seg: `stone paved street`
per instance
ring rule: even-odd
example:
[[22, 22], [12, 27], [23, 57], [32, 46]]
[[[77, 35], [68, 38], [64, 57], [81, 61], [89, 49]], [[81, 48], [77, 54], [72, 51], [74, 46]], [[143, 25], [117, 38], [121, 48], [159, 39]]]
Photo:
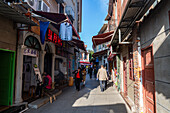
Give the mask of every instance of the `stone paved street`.
[[94, 80], [89, 80], [88, 74], [87, 77], [86, 86], [79, 91], [79, 92], [75, 90], [75, 87], [69, 87], [64, 89], [62, 94], [59, 96], [58, 97], [56, 101], [51, 104], [49, 103], [45, 105], [38, 109], [30, 109], [25, 113], [131, 113], [129, 109], [120, 95], [116, 90], [115, 87], [110, 87], [104, 92], [100, 92], [100, 89], [98, 81]]

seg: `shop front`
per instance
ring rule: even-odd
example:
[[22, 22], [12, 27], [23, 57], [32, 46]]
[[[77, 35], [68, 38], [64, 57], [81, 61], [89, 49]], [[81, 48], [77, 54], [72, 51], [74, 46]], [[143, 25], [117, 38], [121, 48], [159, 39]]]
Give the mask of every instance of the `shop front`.
[[37, 84], [36, 83], [36, 76], [35, 76], [33, 68], [34, 68], [34, 65], [39, 65], [39, 53], [41, 49], [40, 43], [39, 42], [36, 38], [32, 36], [28, 36], [25, 40], [24, 45], [27, 47], [24, 49], [23, 56], [23, 63], [22, 80], [22, 98], [24, 101], [29, 99], [30, 97], [31, 99], [31, 95], [29, 91], [35, 89]]

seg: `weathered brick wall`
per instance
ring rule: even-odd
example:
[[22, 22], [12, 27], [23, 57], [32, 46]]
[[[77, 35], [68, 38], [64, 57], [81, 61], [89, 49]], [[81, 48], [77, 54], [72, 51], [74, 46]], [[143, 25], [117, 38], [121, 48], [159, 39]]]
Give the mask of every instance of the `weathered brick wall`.
[[17, 34], [17, 30], [13, 27], [15, 26], [13, 22], [11, 20], [7, 19], [2, 16], [0, 16], [0, 35], [1, 33], [0, 38], [0, 48], [4, 49], [13, 50], [11, 51], [16, 51], [16, 46]]
[[118, 0], [117, 3], [117, 17], [118, 15], [117, 20], [117, 21], [118, 26], [121, 18], [121, 0]]
[[139, 67], [139, 61], [138, 56], [139, 58], [138, 53], [139, 55], [138, 50], [138, 41], [140, 40], [137, 40], [138, 34], [139, 23], [136, 23], [135, 28], [134, 26], [132, 34], [133, 40], [133, 57], [134, 71], [135, 84], [134, 85], [134, 102], [136, 106], [136, 108], [139, 108], [140, 106], [140, 77], [141, 73]]

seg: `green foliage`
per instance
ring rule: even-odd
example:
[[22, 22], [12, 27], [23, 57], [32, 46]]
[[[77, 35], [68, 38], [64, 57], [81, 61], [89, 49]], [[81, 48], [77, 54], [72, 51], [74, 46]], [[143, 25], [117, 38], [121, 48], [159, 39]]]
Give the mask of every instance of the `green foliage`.
[[89, 59], [90, 61], [93, 57], [92, 56], [94, 52], [93, 50], [88, 50], [89, 55]]

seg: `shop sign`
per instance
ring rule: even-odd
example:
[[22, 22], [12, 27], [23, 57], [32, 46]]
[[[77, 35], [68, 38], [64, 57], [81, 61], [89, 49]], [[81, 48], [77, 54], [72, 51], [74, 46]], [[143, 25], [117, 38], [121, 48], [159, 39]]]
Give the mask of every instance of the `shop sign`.
[[38, 51], [33, 49], [27, 48], [25, 49], [23, 54], [28, 56], [37, 57], [38, 57]]
[[63, 45], [62, 42], [61, 38], [55, 33], [49, 29], [47, 31], [47, 40], [54, 43], [58, 46], [62, 46]]
[[39, 69], [39, 68], [34, 67], [33, 69], [34, 69], [35, 76], [36, 74], [38, 77], [38, 79], [41, 83], [42, 81], [41, 75]]

